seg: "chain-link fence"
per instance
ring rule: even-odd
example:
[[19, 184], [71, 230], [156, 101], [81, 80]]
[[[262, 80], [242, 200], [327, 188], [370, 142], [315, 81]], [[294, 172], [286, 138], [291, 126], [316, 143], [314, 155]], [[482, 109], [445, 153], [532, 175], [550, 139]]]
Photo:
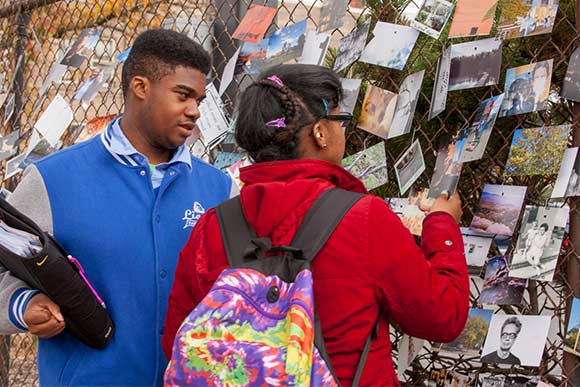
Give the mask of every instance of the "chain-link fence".
[[[60, 94], [74, 110], [74, 120], [63, 137], [65, 146], [71, 144], [91, 119], [122, 112], [121, 65], [116, 57], [128, 48], [138, 33], [150, 28], [171, 28], [181, 30], [205, 46], [214, 59], [211, 79], [218, 85], [224, 66], [242, 42], [232, 39], [233, 32], [251, 3], [279, 8], [268, 33], [307, 18], [308, 29], [316, 29], [325, 2], [317, 0], [215, 0], [184, 1], [174, 0], [67, 0], [31, 0], [15, 2], [4, 0], [0, 2], [0, 73], [5, 75], [3, 92], [9, 101], [4, 104], [2, 135], [19, 132], [17, 143], [20, 152], [25, 149], [36, 120], [56, 94]], [[414, 116], [412, 134], [387, 140], [386, 147], [390, 181], [372, 192], [383, 197], [397, 197], [399, 189], [392, 167], [414, 140], [419, 140], [425, 157], [426, 171], [418, 180], [418, 185], [428, 187], [440, 137], [469, 126], [480, 103], [485, 99], [502, 92], [506, 69], [553, 58], [552, 84], [547, 110], [498, 119], [483, 158], [479, 161], [464, 164], [458, 188], [464, 202], [464, 225], [469, 224], [485, 183], [527, 185], [526, 204], [547, 204], [556, 175], [505, 177], [503, 172], [515, 129], [566, 124], [573, 124], [572, 145], [580, 146], [580, 107], [559, 97], [570, 56], [580, 41], [578, 1], [561, 0], [552, 33], [504, 41], [501, 80], [494, 86], [449, 92], [446, 110], [434, 119], [427, 120], [438, 59], [447, 45], [468, 41], [463, 38], [451, 40], [447, 38], [448, 26], [437, 40], [421, 33], [404, 69], [400, 71], [358, 62], [343, 71], [342, 76], [363, 79], [363, 86], [369, 84], [396, 92], [406, 75], [425, 69], [425, 77]], [[402, 380], [410, 385], [424, 385], [431, 374], [441, 369], [454, 369], [463, 373], [541, 376], [543, 381], [556, 385], [580, 385], [579, 363], [577, 358], [562, 350], [572, 295], [580, 297], [580, 269], [577, 252], [580, 248], [580, 201], [570, 198], [570, 227], [551, 282], [529, 281], [521, 304], [495, 307], [495, 313], [551, 316], [551, 326], [540, 366], [503, 368], [480, 364], [479, 357], [443, 354], [427, 344], [404, 375]], [[0, 351], [0, 384], [13, 386], [32, 386], [38, 383], [35, 367], [35, 338], [23, 334], [4, 338]], [[332, 31], [330, 49], [324, 62], [330, 66], [335, 58], [339, 40], [366, 20], [408, 24], [401, 12], [409, 1], [352, 0], [343, 21], [343, 26]], [[100, 37], [87, 61], [79, 67], [65, 67], [61, 76], [56, 65], [82, 30], [88, 28], [101, 29]], [[73, 98], [81, 84], [99, 69], [107, 66], [115, 71], [102, 90], [89, 102]], [[384, 140], [352, 126], [347, 131], [347, 154], [352, 154]], [[252, 76], [243, 74], [236, 76], [224, 95], [225, 109], [231, 114], [239, 90], [250, 81]], [[473, 307], [481, 306], [478, 300], [484, 271], [471, 276], [471, 302]], [[19, 179], [19, 173], [3, 181], [3, 187], [12, 190]], [[202, 148], [201, 155], [212, 161], [216, 150]], [[360, 113], [364, 91], [361, 91], [354, 114]], [[396, 358], [400, 334], [393, 331]], [[5, 159], [2, 172], [10, 174], [8, 163]], [[501, 254], [493, 245], [489, 256]], [[495, 17], [501, 13], [501, 0]], [[50, 73], [55, 82], [47, 82]], [[11, 104], [14, 112], [7, 112]]]

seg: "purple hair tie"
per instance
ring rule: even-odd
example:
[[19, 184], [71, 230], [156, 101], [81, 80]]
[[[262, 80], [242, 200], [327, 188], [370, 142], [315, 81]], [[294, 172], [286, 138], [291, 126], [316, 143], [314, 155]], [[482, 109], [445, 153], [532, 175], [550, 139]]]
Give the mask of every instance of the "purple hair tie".
[[280, 87], [284, 87], [284, 83], [283, 82], [280, 78], [275, 75], [271, 76], [266, 78], [266, 79], [271, 81], [275, 83]]
[[276, 127], [281, 128], [286, 128], [285, 117], [282, 117], [274, 120], [269, 121], [264, 125], [268, 126]]

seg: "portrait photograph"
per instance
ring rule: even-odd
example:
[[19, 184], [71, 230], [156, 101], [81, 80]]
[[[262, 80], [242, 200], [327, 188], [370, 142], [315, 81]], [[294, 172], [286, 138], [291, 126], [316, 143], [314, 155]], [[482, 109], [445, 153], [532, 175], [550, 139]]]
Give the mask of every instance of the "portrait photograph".
[[80, 68], [90, 54], [90, 52], [94, 47], [98, 41], [100, 36], [100, 30], [95, 28], [90, 28], [82, 31], [78, 38], [66, 52], [60, 64], [73, 67]]
[[457, 135], [446, 134], [441, 137], [437, 153], [437, 156], [433, 173], [429, 188], [429, 196], [435, 198], [446, 192], [451, 197], [456, 189], [460, 176], [462, 167], [462, 163], [459, 162], [455, 152]]
[[514, 278], [510, 276], [507, 260], [505, 256], [496, 256], [488, 259], [484, 279], [484, 283], [479, 298], [479, 303], [486, 305], [518, 305], [521, 303], [524, 291], [527, 285], [527, 279]]
[[551, 82], [553, 59], [508, 69], [506, 75], [504, 90], [505, 95], [500, 112], [500, 117], [509, 116], [526, 113], [534, 111], [545, 110], [549, 94]]
[[398, 70], [403, 70], [419, 35], [418, 31], [410, 27], [383, 22], [377, 22], [373, 30], [373, 38], [367, 45], [361, 55], [359, 61]]
[[463, 163], [478, 160], [482, 158], [488, 142], [503, 100], [504, 94], [486, 99], [480, 105], [475, 115], [474, 121], [469, 128], [461, 130], [459, 134], [456, 146], [456, 150], [459, 154], [459, 162]]
[[370, 22], [367, 22], [356, 29], [352, 32], [341, 39], [340, 44], [333, 68], [334, 72], [340, 72], [353, 63], [358, 60], [365, 47], [370, 26]]
[[457, 353], [473, 356], [479, 355], [488, 331], [490, 322], [493, 314], [493, 310], [474, 308], [470, 308], [467, 322], [464, 329], [458, 338], [449, 343], [444, 343], [439, 346], [439, 350], [448, 352]]
[[470, 229], [492, 235], [512, 236], [515, 230], [522, 208], [527, 188], [526, 186], [499, 185], [489, 184], [485, 184], [478, 205], [475, 210]]
[[573, 53], [569, 61], [567, 71], [565, 76], [561, 93], [562, 97], [573, 101], [580, 102], [580, 47], [577, 47]]
[[498, 35], [504, 39], [509, 39], [544, 34], [551, 33], [552, 31], [558, 8], [558, 0], [506, 0], [503, 4], [502, 12], [500, 20], [498, 24]]
[[412, 20], [411, 25], [414, 28], [430, 36], [435, 39], [439, 38], [441, 32], [445, 26], [454, 9], [454, 4], [444, 0], [425, 0], [414, 20]]
[[571, 125], [562, 125], [558, 126], [533, 128], [525, 129], [517, 129], [514, 133], [505, 169], [506, 176], [539, 175], [546, 175], [557, 174], [560, 169], [562, 160], [568, 141], [571, 129]]
[[488, 364], [499, 364], [516, 365], [536, 367], [539, 365], [544, 349], [550, 325], [550, 316], [520, 315], [493, 314], [488, 332], [482, 352], [481, 362]]
[[580, 156], [578, 151], [578, 147], [573, 147], [565, 150], [558, 176], [551, 196], [553, 198], [563, 198], [567, 197], [580, 196]]
[[397, 94], [369, 84], [367, 88], [357, 124], [358, 127], [368, 132], [384, 139], [388, 139], [388, 134], [391, 126], [395, 110], [397, 98]]
[[400, 189], [400, 193], [404, 194], [424, 171], [425, 169], [425, 164], [419, 140], [415, 140], [408, 150], [403, 154], [395, 164], [395, 171]]
[[419, 98], [424, 75], [424, 70], [411, 74], [404, 79], [400, 86], [395, 109], [394, 115], [388, 135], [388, 138], [392, 138], [406, 134], [410, 132], [417, 103]]
[[510, 267], [510, 275], [520, 278], [527, 278], [542, 281], [551, 281], [553, 278], [562, 243], [569, 214], [569, 207], [548, 207], [526, 206], [522, 220], [516, 245], [512, 255]]
[[451, 61], [449, 73], [449, 91], [461, 90], [498, 84], [500, 76], [502, 53], [502, 41], [498, 39], [493, 38], [452, 45], [451, 48]]
[[449, 32], [449, 38], [465, 37], [472, 36], [489, 35], [492, 27], [498, 0], [459, 0], [456, 5]]
[[388, 177], [386, 155], [384, 142], [380, 140], [380, 142], [362, 151], [347, 157], [342, 160], [342, 166], [348, 171], [361, 180], [367, 189], [371, 190], [380, 186], [388, 182]]

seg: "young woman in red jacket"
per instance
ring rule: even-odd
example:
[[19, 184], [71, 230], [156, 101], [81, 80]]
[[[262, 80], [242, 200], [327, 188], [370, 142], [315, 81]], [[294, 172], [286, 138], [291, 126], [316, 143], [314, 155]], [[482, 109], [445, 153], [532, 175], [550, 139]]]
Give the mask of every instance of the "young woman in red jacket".
[[[245, 216], [259, 237], [269, 237], [275, 245], [288, 245], [308, 209], [323, 191], [335, 187], [367, 194], [350, 209], [313, 262], [314, 294], [326, 346], [341, 386], [351, 386], [361, 353], [378, 315], [381, 314], [378, 337], [372, 344], [360, 382], [361, 386], [399, 386], [393, 366], [388, 322], [396, 324], [409, 335], [438, 342], [449, 342], [461, 334], [468, 312], [469, 282], [461, 234], [457, 223], [462, 215], [459, 196], [437, 198], [424, 222], [421, 248], [384, 200], [368, 193], [361, 181], [340, 166], [346, 145], [342, 122], [351, 118], [340, 114], [338, 106], [343, 95], [340, 80], [330, 69], [309, 65], [279, 65], [268, 70], [241, 94], [235, 132], [237, 143], [248, 152], [255, 164], [242, 169], [240, 177], [244, 184], [240, 195]], [[180, 256], [170, 297], [163, 339], [164, 352], [169, 358], [177, 329], [184, 319], [206, 295], [217, 277], [228, 265], [215, 212], [211, 209], [200, 218]]]

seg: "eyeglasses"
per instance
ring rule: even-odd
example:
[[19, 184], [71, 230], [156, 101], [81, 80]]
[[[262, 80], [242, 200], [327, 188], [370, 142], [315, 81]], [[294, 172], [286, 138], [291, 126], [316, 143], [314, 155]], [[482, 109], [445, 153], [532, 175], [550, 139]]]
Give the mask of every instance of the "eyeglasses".
[[328, 115], [328, 114], [322, 117], [322, 119], [325, 119], [333, 121], [339, 121], [341, 126], [344, 130], [348, 127], [353, 120], [353, 115], [350, 113], [338, 113], [340, 114], [332, 115]]
[[517, 337], [517, 333], [512, 333], [502, 332], [501, 334], [501, 338], [506, 338], [515, 339]]

